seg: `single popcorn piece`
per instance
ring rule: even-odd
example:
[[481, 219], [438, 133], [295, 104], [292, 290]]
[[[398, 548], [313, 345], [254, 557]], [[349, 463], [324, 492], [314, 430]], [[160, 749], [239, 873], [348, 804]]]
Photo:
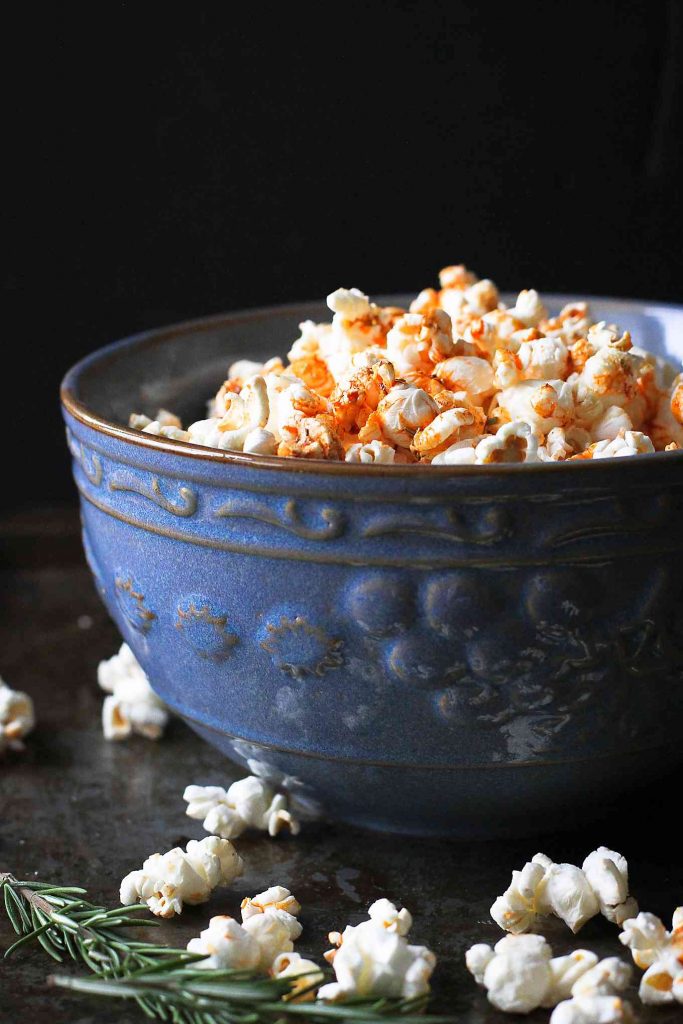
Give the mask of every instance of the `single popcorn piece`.
[[598, 442], [590, 448], [593, 459], [632, 456], [639, 454], [653, 453], [655, 449], [651, 439], [645, 434], [638, 431], [628, 430], [624, 432], [620, 430], [616, 438], [611, 441], [606, 440]]
[[200, 936], [187, 943], [187, 950], [206, 958], [192, 965], [200, 968], [213, 969], [254, 970], [261, 959], [260, 948], [256, 940], [234, 919], [228, 916], [216, 916], [210, 919], [208, 928], [201, 932]]
[[336, 982], [325, 985], [318, 991], [318, 999], [330, 1002], [340, 1002], [357, 997], [393, 997], [414, 998], [430, 992], [429, 980], [436, 964], [436, 956], [427, 947], [410, 945], [404, 936], [413, 921], [406, 910], [399, 911], [387, 900], [378, 900], [370, 909], [372, 917], [356, 926], [347, 926], [343, 933], [334, 932], [328, 937], [338, 948], [329, 951], [324, 957], [332, 964], [336, 977]]
[[629, 1003], [623, 1000], [619, 994], [627, 988], [631, 979], [631, 968], [615, 957], [611, 957], [601, 961], [577, 979], [571, 990], [571, 997], [559, 1003], [550, 1018], [551, 1024], [615, 1024], [634, 1021], [633, 1012]]
[[246, 453], [255, 454], [272, 455], [276, 454], [277, 448], [277, 442], [274, 435], [268, 430], [261, 428], [256, 428], [248, 433], [244, 440], [243, 451]]
[[274, 915], [288, 929], [289, 937], [294, 941], [302, 934], [302, 928], [296, 917], [301, 909], [300, 904], [287, 888], [278, 885], [270, 888], [252, 898], [246, 898], [242, 901], [241, 908], [242, 919], [245, 924], [254, 917], [265, 914]]
[[683, 956], [683, 905], [674, 910], [671, 933], [667, 929], [659, 917], [647, 912], [639, 912], [636, 917], [624, 921], [619, 938], [623, 945], [630, 949], [635, 963], [640, 968], [645, 970], [670, 955]]
[[511, 935], [500, 940], [493, 949], [482, 944], [472, 947], [466, 955], [466, 965], [479, 984], [485, 987], [488, 999], [496, 1008], [505, 1012], [526, 1013], [542, 1005], [552, 981], [552, 975], [549, 965], [552, 955], [551, 946], [539, 935]]
[[188, 440], [194, 443], [227, 450], [243, 451], [245, 441], [253, 431], [266, 427], [269, 417], [269, 399], [266, 380], [263, 376], [257, 375], [245, 381], [238, 394], [230, 390], [221, 389], [216, 401], [217, 416], [191, 424], [187, 431]]
[[443, 310], [437, 309], [424, 314], [409, 313], [397, 320], [387, 335], [386, 344], [386, 357], [392, 364], [399, 375], [413, 371], [432, 372], [434, 366], [452, 354], [454, 350], [450, 316]]
[[375, 921], [388, 930], [403, 936], [407, 935], [412, 926], [413, 920], [412, 915], [405, 907], [400, 910], [385, 897], [374, 902], [368, 909], [368, 914], [371, 920]]
[[156, 740], [161, 737], [168, 721], [168, 714], [163, 704], [153, 691], [146, 675], [128, 645], [123, 643], [118, 653], [107, 660], [100, 662], [97, 672], [98, 683], [103, 690], [111, 695], [103, 701], [102, 718], [104, 737], [109, 740], [124, 740], [134, 733]]
[[517, 934], [528, 931], [534, 926], [538, 917], [553, 915], [559, 917], [575, 933], [600, 910], [600, 903], [583, 871], [572, 864], [556, 864], [543, 854], [536, 854], [521, 871], [513, 871], [511, 886], [491, 906], [491, 916], [504, 930]]
[[642, 1002], [649, 1005], [662, 1005], [677, 1002], [683, 1004], [683, 949], [679, 952], [669, 952], [665, 954], [648, 968], [642, 978], [639, 988], [639, 995]]
[[291, 980], [292, 984], [290, 992], [283, 997], [285, 1001], [298, 1002], [307, 1002], [315, 999], [315, 989], [324, 981], [324, 976], [317, 964], [295, 952], [280, 953], [273, 962], [270, 973], [274, 978]]
[[20, 751], [24, 748], [23, 738], [32, 731], [35, 725], [35, 715], [33, 702], [30, 696], [24, 692], [12, 690], [0, 677], [0, 755], [7, 750]]
[[256, 942], [259, 948], [259, 959], [256, 968], [265, 973], [269, 970], [277, 956], [284, 953], [291, 953], [293, 949], [292, 932], [289, 923], [285, 918], [292, 917], [285, 912], [276, 910], [252, 916], [243, 921], [243, 928]]
[[428, 425], [439, 412], [438, 406], [432, 397], [420, 388], [407, 385], [397, 384], [380, 402], [375, 412], [371, 414], [358, 435], [361, 443], [366, 443], [373, 440], [382, 440], [401, 448], [408, 448], [417, 430]]
[[477, 464], [533, 462], [539, 461], [538, 453], [539, 445], [538, 439], [529, 423], [517, 419], [501, 427], [495, 435], [484, 437], [476, 447], [475, 454]]
[[349, 462], [366, 464], [371, 463], [393, 464], [395, 461], [395, 449], [392, 447], [378, 440], [374, 440], [363, 444], [357, 443], [352, 445], [346, 450], [345, 461]]
[[250, 828], [266, 831], [273, 837], [283, 830], [288, 830], [294, 835], [298, 834], [300, 826], [290, 813], [286, 796], [274, 792], [264, 780], [253, 776], [248, 776], [235, 782], [226, 790], [221, 787], [189, 785], [184, 791], [183, 798], [188, 804], [186, 813], [191, 818], [202, 820], [205, 830], [226, 839], [234, 839]]
[[547, 316], [547, 312], [536, 289], [521, 290], [518, 296], [514, 307], [509, 310], [510, 315], [527, 327], [537, 327], [543, 319]]
[[601, 913], [611, 922], [621, 925], [628, 919], [635, 917], [638, 912], [638, 906], [634, 898], [629, 896], [628, 864], [625, 858], [618, 853], [605, 847], [600, 847], [584, 860], [582, 869], [599, 902]]
[[177, 847], [164, 854], [155, 853], [146, 859], [141, 868], [128, 874], [121, 883], [120, 898], [122, 904], [146, 903], [151, 912], [156, 916], [169, 918], [182, 912], [183, 904], [194, 905], [206, 902], [215, 888], [231, 884], [243, 871], [243, 862], [230, 842], [210, 835], [201, 841], [189, 841], [185, 851]]
[[597, 995], [570, 999], [559, 1004], [553, 1011], [550, 1018], [550, 1024], [631, 1024], [636, 1020], [631, 1005], [619, 996], [613, 995]]

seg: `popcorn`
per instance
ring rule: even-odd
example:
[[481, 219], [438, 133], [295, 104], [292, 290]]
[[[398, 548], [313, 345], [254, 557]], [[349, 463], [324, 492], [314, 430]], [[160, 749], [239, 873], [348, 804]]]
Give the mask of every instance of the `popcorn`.
[[584, 860], [582, 869], [599, 902], [601, 913], [610, 921], [620, 925], [638, 913], [638, 907], [634, 898], [629, 896], [628, 867], [626, 859], [620, 854], [605, 847], [600, 847]]
[[21, 751], [24, 746], [22, 740], [35, 727], [35, 717], [33, 701], [29, 695], [23, 692], [11, 689], [0, 677], [0, 754], [7, 750]]
[[520, 420], [516, 420], [505, 425], [494, 435], [484, 437], [475, 448], [476, 464], [528, 462], [539, 461], [538, 454], [538, 439], [529, 424]]
[[397, 384], [379, 404], [376, 411], [370, 415], [358, 436], [362, 443], [373, 440], [381, 440], [403, 448], [408, 448], [416, 431], [431, 422], [440, 411], [433, 398], [420, 388]]
[[543, 304], [537, 291], [532, 289], [521, 291], [518, 296], [514, 307], [509, 310], [509, 314], [524, 325], [528, 327], [536, 327], [547, 316], [547, 312]]
[[588, 450], [593, 459], [630, 456], [655, 452], [654, 445], [648, 436], [638, 431], [628, 430], [624, 432], [620, 430], [616, 438], [611, 441], [605, 440], [592, 445]]
[[261, 428], [256, 428], [248, 433], [244, 439], [243, 450], [246, 453], [255, 454], [272, 455], [276, 454], [277, 448], [277, 442], [274, 435], [268, 430]]
[[[603, 321], [594, 324], [587, 302], [570, 302], [555, 316], [549, 316], [537, 291], [524, 289], [507, 309], [493, 281], [479, 278], [462, 264], [442, 268], [439, 288], [425, 288], [406, 309], [379, 306], [358, 288], [338, 288], [327, 297], [332, 323], [302, 322], [289, 350], [287, 367], [278, 356], [263, 362], [243, 358], [229, 366], [229, 376], [207, 408], [207, 418], [184, 427], [174, 415], [159, 409], [156, 420], [134, 413], [130, 425], [144, 432], [223, 450], [357, 464], [488, 465], [507, 461], [550, 462], [609, 458], [683, 449], [683, 376], [665, 360], [634, 346], [629, 333]], [[501, 435], [501, 429], [514, 421], [527, 425]]]
[[330, 1002], [340, 1002], [355, 997], [393, 997], [414, 998], [429, 992], [429, 980], [436, 964], [436, 956], [425, 947], [409, 945], [405, 936], [413, 921], [407, 910], [398, 911], [388, 900], [378, 900], [370, 909], [370, 919], [356, 926], [347, 926], [343, 933], [330, 933], [329, 939], [338, 947], [324, 955], [332, 963], [337, 981], [326, 985], [318, 990], [318, 999]]
[[357, 443], [352, 445], [346, 450], [345, 461], [357, 463], [364, 463], [393, 464], [395, 460], [395, 449], [392, 447], [378, 440], [374, 440], [363, 444]]
[[408, 935], [413, 922], [412, 914], [404, 907], [399, 911], [396, 906], [387, 899], [383, 898], [374, 902], [368, 909], [368, 914], [371, 920], [375, 921], [388, 930], [403, 936]]
[[344, 320], [352, 321], [366, 316], [370, 311], [370, 303], [368, 297], [358, 289], [354, 288], [349, 289], [339, 288], [327, 296], [326, 302], [331, 311]]
[[550, 914], [557, 916], [575, 933], [592, 917], [600, 911], [600, 904], [583, 871], [574, 865], [554, 863], [543, 854], [536, 854], [521, 871], [513, 871], [511, 884], [504, 894], [495, 901], [491, 908], [491, 916], [504, 930], [517, 934], [530, 930], [538, 918]]
[[102, 722], [104, 735], [107, 740], [124, 740], [134, 733], [156, 740], [160, 738], [168, 721], [168, 714], [163, 704], [151, 688], [148, 679], [128, 645], [123, 643], [118, 653], [98, 665], [97, 676], [100, 687], [110, 695], [105, 698], [102, 709]]
[[191, 424], [186, 432], [189, 442], [227, 450], [243, 451], [245, 441], [252, 431], [266, 426], [269, 416], [269, 398], [265, 377], [257, 375], [248, 379], [242, 387], [239, 394], [229, 390], [221, 390], [216, 401], [216, 410], [220, 415]]
[[397, 320], [387, 335], [386, 344], [386, 355], [398, 375], [417, 370], [427, 373], [431, 372], [435, 365], [451, 355], [454, 349], [450, 317], [444, 310], [436, 309], [425, 314], [409, 313]]
[[209, 836], [200, 841], [189, 841], [185, 851], [177, 847], [164, 854], [155, 853], [145, 860], [141, 869], [130, 873], [121, 881], [120, 898], [122, 904], [127, 906], [138, 902], [145, 903], [155, 916], [169, 918], [182, 912], [183, 904], [194, 905], [206, 902], [216, 887], [228, 885], [243, 872], [243, 863], [230, 841], [213, 836]]
[[275, 916], [287, 929], [290, 939], [295, 940], [301, 935], [302, 927], [296, 918], [302, 907], [289, 890], [281, 886], [274, 886], [251, 898], [246, 898], [242, 901], [241, 908], [242, 918], [245, 925], [251, 919], [259, 915], [267, 914]]
[[619, 938], [623, 945], [630, 949], [635, 963], [640, 968], [644, 970], [672, 954], [680, 957], [683, 953], [683, 907], [679, 907], [674, 911], [671, 933], [667, 929], [659, 917], [647, 912], [639, 912], [636, 917], [624, 921]]
[[291, 991], [283, 997], [285, 1001], [300, 1002], [312, 1001], [315, 997], [314, 987], [320, 985], [324, 979], [324, 975], [318, 966], [312, 961], [304, 958], [299, 954], [294, 952], [280, 953], [273, 962], [271, 969], [272, 977], [279, 979], [293, 979]]
[[[281, 915], [286, 912], [273, 911], [247, 918], [243, 923], [243, 928], [257, 943], [259, 950], [259, 959], [257, 963], [257, 968], [265, 973], [269, 970], [274, 961], [279, 955], [289, 953], [293, 950], [292, 932], [288, 923]], [[301, 930], [299, 925], [299, 935]]]
[[[494, 948], [484, 944], [474, 945], [466, 954], [466, 965], [476, 982], [486, 988], [488, 1000], [497, 1008], [505, 1012], [528, 1013], [540, 1007], [566, 1006], [565, 1001], [582, 1000], [612, 995], [626, 987], [630, 979], [630, 968], [614, 957], [599, 962], [595, 954], [587, 950], [577, 950], [567, 956], [553, 957], [551, 948], [543, 937], [536, 935], [508, 935], [499, 941]], [[560, 1015], [575, 1011], [573, 1006], [571, 1010], [565, 1009]]]
[[223, 915], [210, 918], [208, 928], [201, 932], [200, 937], [192, 939], [187, 945], [188, 952], [206, 956], [206, 959], [198, 962], [192, 966], [210, 969], [252, 970], [256, 968], [261, 958], [260, 948], [257, 941], [233, 918]]
[[664, 955], [650, 966], [642, 977], [639, 989], [639, 995], [643, 1004], [657, 1005], [670, 1004], [676, 1002], [683, 1004], [683, 951], [677, 953], [671, 952]]
[[550, 1019], [550, 1024], [630, 1024], [635, 1020], [632, 1009], [629, 1003], [618, 996], [604, 995], [598, 995], [571, 999], [559, 1004], [552, 1013]]
[[633, 1012], [629, 1003], [621, 999], [619, 993], [628, 987], [631, 977], [631, 968], [614, 956], [601, 961], [577, 979], [571, 989], [571, 998], [564, 1000], [557, 1005], [550, 1018], [551, 1024], [615, 1024], [634, 1021]]
[[300, 826], [287, 809], [287, 798], [282, 794], [275, 794], [265, 781], [254, 776], [248, 776], [233, 783], [227, 791], [221, 787], [189, 785], [184, 791], [183, 798], [188, 804], [186, 813], [189, 817], [202, 820], [205, 830], [226, 839], [234, 839], [250, 828], [266, 831], [273, 837], [286, 828], [294, 835], [298, 834]]

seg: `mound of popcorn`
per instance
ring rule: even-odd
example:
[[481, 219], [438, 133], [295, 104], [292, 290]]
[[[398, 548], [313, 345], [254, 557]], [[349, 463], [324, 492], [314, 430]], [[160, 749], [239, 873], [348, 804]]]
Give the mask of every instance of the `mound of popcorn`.
[[35, 715], [33, 701], [29, 695], [21, 691], [15, 691], [4, 682], [0, 676], [0, 755], [8, 750], [20, 751], [24, 748], [23, 739], [35, 727]]
[[241, 359], [228, 368], [228, 377], [209, 404], [209, 416], [184, 428], [178, 418], [162, 408], [153, 420], [135, 412], [129, 426], [148, 433], [229, 451], [368, 464], [490, 465], [503, 463], [551, 462], [619, 457], [683, 449], [683, 375], [667, 362], [633, 345], [629, 332], [602, 321], [595, 323], [585, 302], [567, 304], [556, 316], [550, 316], [536, 290], [521, 291], [512, 307], [505, 307], [492, 280], [482, 280], [462, 265], [442, 269], [439, 289], [427, 288], [406, 309], [376, 306], [361, 290], [339, 288], [327, 297], [332, 323], [303, 322], [284, 363], [278, 356], [262, 363]]

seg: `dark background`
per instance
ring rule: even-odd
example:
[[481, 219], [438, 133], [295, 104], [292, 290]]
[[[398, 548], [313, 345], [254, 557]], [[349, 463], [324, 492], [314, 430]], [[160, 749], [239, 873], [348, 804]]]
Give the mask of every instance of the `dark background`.
[[339, 284], [356, 285], [372, 293], [421, 289], [445, 263], [464, 261], [503, 287], [681, 300], [681, 94], [682, 6], [679, 2], [501, 3], [456, 1], [322, 5], [260, 4], [151, 11], [122, 3], [76, 11], [31, 9], [4, 31], [4, 152], [7, 267], [3, 274], [5, 321], [5, 442], [18, 465], [1, 495], [5, 506], [74, 500], [56, 399], [59, 378], [75, 359], [110, 340], [151, 326], [221, 310], [322, 296]]

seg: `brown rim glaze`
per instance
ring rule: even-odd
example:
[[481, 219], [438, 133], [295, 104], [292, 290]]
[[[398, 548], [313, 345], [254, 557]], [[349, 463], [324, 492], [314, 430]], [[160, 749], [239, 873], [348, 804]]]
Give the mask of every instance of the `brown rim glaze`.
[[[105, 365], [132, 345], [141, 348], [156, 346], [182, 334], [258, 320], [275, 319], [284, 314], [307, 315], [314, 302], [265, 307], [185, 321], [165, 328], [158, 328], [136, 334], [101, 348], [85, 357], [68, 370], [61, 384], [60, 395], [62, 405], [73, 418], [96, 431], [134, 445], [193, 459], [238, 465], [260, 470], [275, 470], [308, 474], [382, 477], [443, 477], [524, 473], [580, 472], [624, 470], [623, 459], [579, 460], [574, 462], [502, 464], [484, 466], [456, 466], [376, 465], [274, 456], [225, 451], [148, 434], [120, 425], [95, 414], [74, 396], [74, 386], [83, 368], [94, 363]], [[658, 452], [644, 456], [649, 461], [680, 462], [683, 458], [682, 452]], [[587, 296], [589, 302], [630, 304], [628, 300]], [[652, 301], [652, 306], [682, 310], [678, 305]], [[571, 301], [571, 297], [547, 295], [547, 301]], [[638, 305], [647, 304], [648, 300], [634, 300]]]

